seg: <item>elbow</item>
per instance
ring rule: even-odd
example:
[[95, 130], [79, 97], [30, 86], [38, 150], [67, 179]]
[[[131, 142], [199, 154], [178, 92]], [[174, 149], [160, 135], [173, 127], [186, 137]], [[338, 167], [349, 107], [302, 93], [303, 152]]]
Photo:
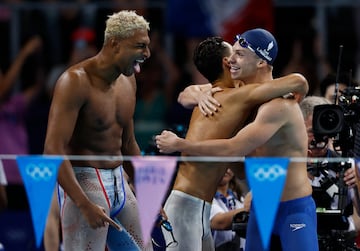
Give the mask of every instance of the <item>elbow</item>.
[[222, 220], [215, 220], [217, 221], [211, 220], [211, 229], [214, 230], [229, 230], [231, 226], [226, 222]]
[[178, 96], [177, 101], [178, 103], [184, 106], [184, 97], [182, 96], [184, 96], [183, 93], [184, 92], [180, 92]]
[[47, 155], [54, 154], [55, 152], [54, 147], [49, 144], [46, 144], [45, 142], [43, 154]]
[[307, 80], [302, 74], [298, 73], [294, 73], [294, 75], [297, 79], [297, 83], [299, 83], [299, 90], [300, 94], [303, 94], [304, 96], [308, 93], [309, 89], [308, 81]]
[[178, 97], [177, 102], [184, 107], [188, 109], [192, 108], [186, 101], [186, 97], [185, 99], [184, 95], [185, 97], [184, 92], [180, 92], [179, 96]]
[[187, 109], [191, 109], [195, 107], [195, 104], [192, 104], [190, 101], [189, 103], [187, 97], [186, 99], [186, 94], [183, 93], [185, 92], [181, 92], [178, 97], [177, 100], [177, 102], [183, 106], [183, 107]]

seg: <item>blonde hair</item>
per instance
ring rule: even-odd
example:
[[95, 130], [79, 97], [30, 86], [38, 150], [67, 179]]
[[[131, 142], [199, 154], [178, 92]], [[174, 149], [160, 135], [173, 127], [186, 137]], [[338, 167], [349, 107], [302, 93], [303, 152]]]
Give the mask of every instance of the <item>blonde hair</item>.
[[149, 22], [146, 21], [143, 16], [137, 15], [135, 11], [127, 10], [123, 10], [108, 16], [106, 23], [106, 28], [104, 34], [104, 43], [108, 42], [108, 39], [112, 37], [123, 38], [127, 38], [133, 35], [135, 31], [143, 29], [150, 30]]

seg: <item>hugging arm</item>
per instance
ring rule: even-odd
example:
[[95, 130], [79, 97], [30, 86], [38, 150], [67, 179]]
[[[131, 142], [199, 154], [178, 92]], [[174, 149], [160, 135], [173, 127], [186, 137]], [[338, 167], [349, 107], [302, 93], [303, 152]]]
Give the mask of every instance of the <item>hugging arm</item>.
[[[289, 97], [294, 97], [299, 103], [307, 93], [309, 88], [308, 83], [304, 76], [298, 73], [294, 73], [260, 84], [253, 84], [257, 86], [252, 90], [247, 97], [248, 102], [255, 104], [261, 104], [275, 98], [284, 96]], [[222, 89], [217, 87], [213, 88], [211, 84], [205, 84], [203, 85], [191, 85], [185, 88], [178, 96], [178, 102], [186, 108], [192, 109], [197, 105], [204, 116], [212, 115], [217, 111], [217, 107], [222, 106], [212, 95]]]
[[277, 78], [270, 81], [262, 84], [258, 84], [258, 87], [253, 89], [249, 94], [248, 99], [255, 103], [259, 103], [260, 104], [270, 100], [274, 98], [281, 97], [292, 93], [298, 102], [307, 94], [309, 88], [307, 80], [305, 79], [303, 75], [297, 73], [293, 73], [283, 77]]
[[217, 111], [217, 107], [221, 105], [214, 97], [213, 99], [213, 94], [217, 92], [222, 91], [222, 89], [218, 87], [214, 87], [210, 84], [196, 85], [191, 85], [185, 88], [179, 95], [177, 100], [182, 106], [186, 108], [191, 109], [198, 105], [200, 110], [205, 116], [210, 115]]
[[247, 155], [266, 142], [272, 137], [285, 122], [286, 112], [286, 108], [278, 105], [277, 102], [271, 102], [265, 104], [259, 108], [258, 114], [253, 122], [249, 124], [241, 130], [233, 137], [229, 139], [220, 139], [200, 141], [195, 142], [177, 137], [174, 133], [167, 131], [163, 131], [161, 135], [156, 136], [156, 143], [161, 153], [169, 153], [177, 151], [193, 155], [204, 156], [243, 156]]

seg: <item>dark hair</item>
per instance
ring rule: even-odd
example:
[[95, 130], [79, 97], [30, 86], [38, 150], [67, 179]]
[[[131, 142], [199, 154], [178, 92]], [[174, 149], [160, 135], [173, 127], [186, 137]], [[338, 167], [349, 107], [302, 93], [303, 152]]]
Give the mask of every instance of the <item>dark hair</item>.
[[[336, 74], [332, 73], [330, 73], [321, 81], [320, 86], [320, 90], [321, 96], [325, 96], [326, 90], [328, 87], [336, 83]], [[350, 74], [343, 72], [339, 74], [338, 84], [339, 83], [341, 83], [346, 85], [347, 86], [353, 86], [357, 85], [351, 80]]]
[[228, 47], [223, 44], [224, 40], [219, 37], [209, 37], [197, 45], [194, 51], [193, 58], [194, 63], [200, 73], [211, 82], [212, 82], [220, 78], [220, 77], [223, 72], [222, 63], [223, 57], [227, 56], [228, 51]]

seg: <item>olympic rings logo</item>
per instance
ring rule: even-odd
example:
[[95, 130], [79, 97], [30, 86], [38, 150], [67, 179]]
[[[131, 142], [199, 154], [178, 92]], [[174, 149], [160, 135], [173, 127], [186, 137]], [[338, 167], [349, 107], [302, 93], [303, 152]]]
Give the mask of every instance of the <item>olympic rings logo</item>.
[[39, 163], [35, 165], [35, 164], [30, 163], [25, 167], [26, 173], [29, 176], [35, 181], [49, 181], [50, 179], [54, 174], [53, 170], [55, 169], [54, 165]]
[[254, 177], [259, 181], [268, 181], [272, 182], [279, 178], [281, 176], [286, 175], [286, 171], [284, 168], [277, 164], [273, 165], [270, 165], [254, 166], [253, 167], [251, 171], [252, 171]]

